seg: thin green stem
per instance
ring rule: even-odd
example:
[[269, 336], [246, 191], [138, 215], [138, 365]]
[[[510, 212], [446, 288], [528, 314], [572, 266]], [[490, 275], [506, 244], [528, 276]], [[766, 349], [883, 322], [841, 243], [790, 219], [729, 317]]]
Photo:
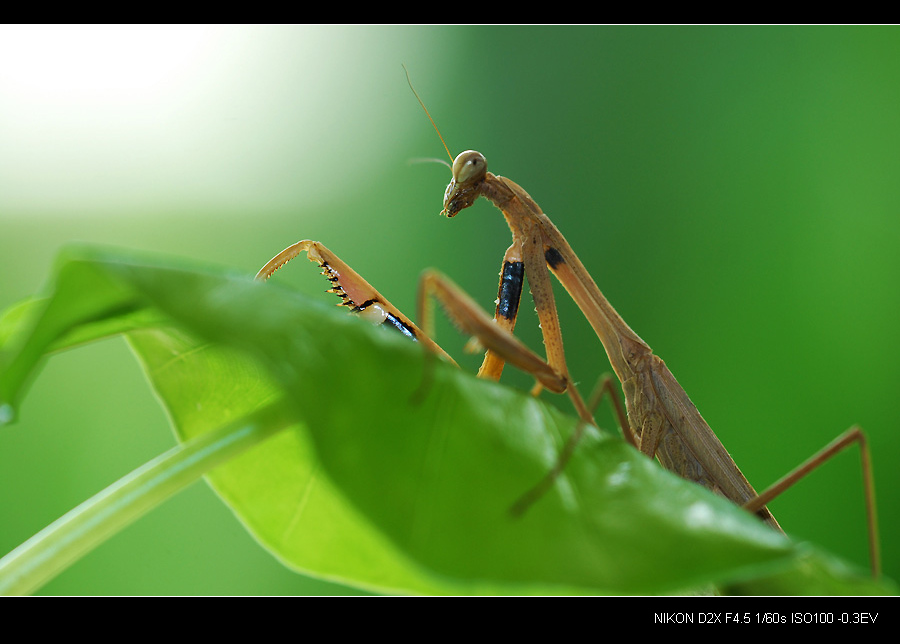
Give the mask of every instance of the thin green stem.
[[188, 486], [208, 471], [293, 424], [283, 412], [283, 407], [276, 403], [238, 421], [197, 437], [170, 450], [129, 474], [72, 510], [39, 532], [0, 560], [0, 595], [19, 595], [32, 593], [91, 550], [172, 495]]

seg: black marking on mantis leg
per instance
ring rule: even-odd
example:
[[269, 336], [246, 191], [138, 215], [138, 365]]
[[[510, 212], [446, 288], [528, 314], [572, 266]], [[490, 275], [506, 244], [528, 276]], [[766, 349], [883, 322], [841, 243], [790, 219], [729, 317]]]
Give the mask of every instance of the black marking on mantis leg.
[[369, 299], [361, 304], [354, 306], [352, 310], [355, 312], [360, 312], [366, 310], [370, 306], [377, 303], [377, 300], [373, 299]]
[[561, 253], [555, 248], [550, 247], [545, 250], [545, 259], [548, 265], [552, 269], [554, 269], [561, 264], [565, 263], [565, 260]]
[[415, 330], [408, 326], [392, 314], [388, 313], [383, 323], [382, 324], [393, 328], [414, 341], [418, 341], [418, 340]]
[[378, 312], [369, 317], [376, 321], [382, 314], [384, 318], [381, 324], [394, 329], [414, 341], [418, 341], [416, 330], [405, 323], [400, 319], [386, 310], [378, 299], [370, 299], [358, 306], [354, 306], [352, 310], [359, 313], [367, 311], [371, 307]]
[[513, 262], [505, 262], [503, 268], [501, 275], [497, 308], [497, 314], [507, 319], [513, 319], [516, 317], [523, 287], [524, 269], [524, 263], [520, 261]]

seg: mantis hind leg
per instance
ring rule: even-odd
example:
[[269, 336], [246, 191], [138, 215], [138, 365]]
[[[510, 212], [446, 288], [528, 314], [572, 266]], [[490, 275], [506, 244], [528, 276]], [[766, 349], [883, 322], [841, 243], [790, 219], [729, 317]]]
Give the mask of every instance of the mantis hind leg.
[[[755, 514], [778, 496], [822, 464], [854, 443], [859, 443], [867, 519], [868, 543], [871, 570], [874, 578], [880, 575], [880, 552], [875, 495], [870, 450], [864, 432], [857, 426], [853, 426], [764, 491], [742, 505], [745, 510]], [[598, 381], [587, 403], [588, 410], [593, 415], [604, 396], [608, 396], [613, 410], [625, 438], [635, 449], [640, 449], [640, 438], [631, 427], [615, 386], [616, 380], [609, 374], [604, 374]]]
[[871, 569], [873, 577], [880, 576], [880, 551], [877, 522], [877, 518], [870, 450], [864, 432], [857, 426], [853, 426], [760, 494], [742, 506], [749, 511], [754, 512], [768, 503], [819, 466], [856, 442], [860, 446], [861, 461], [867, 518], [867, 524]]

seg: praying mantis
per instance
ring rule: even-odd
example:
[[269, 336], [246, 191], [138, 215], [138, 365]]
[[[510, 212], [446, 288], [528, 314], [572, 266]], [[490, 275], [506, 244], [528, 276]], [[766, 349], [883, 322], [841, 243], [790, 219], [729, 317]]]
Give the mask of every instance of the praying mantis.
[[[776, 531], [782, 531], [766, 504], [820, 464], [853, 443], [860, 445], [866, 504], [871, 571], [874, 578], [881, 573], [871, 460], [865, 434], [855, 425], [761, 494], [755, 491], [666, 365], [614, 310], [563, 235], [522, 187], [510, 179], [488, 172], [485, 156], [471, 149], [454, 157], [443, 143], [452, 161], [452, 178], [445, 192], [441, 214], [451, 219], [483, 196], [501, 211], [512, 233], [512, 242], [503, 257], [494, 317], [490, 318], [479, 305], [447, 277], [433, 269], [425, 270], [419, 281], [417, 320], [425, 320], [428, 298], [435, 298], [462, 332], [472, 337], [486, 352], [477, 376], [498, 381], [506, 362], [535, 377], [534, 395], [543, 389], [568, 395], [582, 422], [564, 446], [551, 472], [513, 506], [518, 514], [541, 496], [564, 468], [587, 425], [594, 425], [593, 410], [604, 396], [609, 396], [625, 440], [649, 458], [656, 458], [664, 468], [719, 494], [751, 512]], [[421, 329], [336, 255], [318, 241], [306, 240], [293, 244], [272, 258], [256, 275], [264, 281], [288, 261], [304, 252], [319, 265], [342, 304], [375, 324], [384, 324], [421, 343], [427, 350], [454, 364], [454, 360]], [[564, 355], [561, 331], [549, 272], [557, 278], [585, 316], [603, 346], [626, 400], [623, 411], [610, 376], [603, 378], [587, 403], [571, 382]], [[546, 351], [545, 359], [524, 345], [513, 333], [524, 283], [526, 278], [535, 304]], [[416, 92], [417, 98], [434, 126], [433, 120]]]

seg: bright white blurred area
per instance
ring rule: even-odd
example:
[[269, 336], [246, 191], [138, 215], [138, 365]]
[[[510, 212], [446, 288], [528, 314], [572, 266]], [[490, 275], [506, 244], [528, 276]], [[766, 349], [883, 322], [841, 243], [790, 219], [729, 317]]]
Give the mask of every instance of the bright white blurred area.
[[[338, 188], [338, 176], [364, 172], [377, 147], [401, 141], [396, 130], [384, 131], [383, 118], [390, 110], [389, 100], [379, 100], [379, 80], [387, 75], [395, 80], [396, 94], [406, 90], [402, 74], [404, 34], [373, 29], [316, 26], [2, 25], [0, 29], [0, 218], [43, 217], [141, 216], [166, 210], [219, 209], [231, 211], [285, 207], [301, 197], [308, 202], [324, 199]], [[377, 48], [379, 56], [366, 55]]]
[[63, 99], [90, 101], [98, 97], [113, 98], [127, 92], [133, 99], [135, 94], [152, 95], [169, 91], [188, 74], [201, 55], [203, 47], [209, 43], [208, 29], [189, 26], [114, 26], [104, 25], [75, 27], [62, 25], [34, 26], [23, 25], [0, 27], [0, 77], [7, 89], [36, 97], [43, 95]]

